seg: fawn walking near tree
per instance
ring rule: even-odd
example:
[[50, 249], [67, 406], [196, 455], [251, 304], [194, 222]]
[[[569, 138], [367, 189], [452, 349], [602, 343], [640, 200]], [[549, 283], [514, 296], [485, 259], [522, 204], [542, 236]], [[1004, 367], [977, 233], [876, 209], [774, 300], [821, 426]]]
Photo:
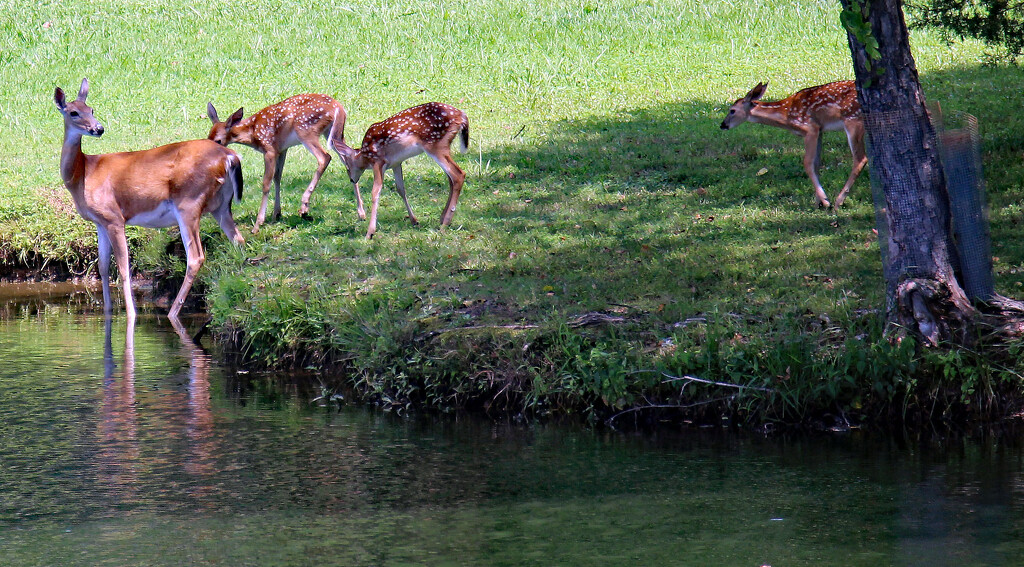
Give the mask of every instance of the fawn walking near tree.
[[774, 102], [759, 102], [767, 87], [767, 83], [760, 83], [731, 106], [721, 125], [721, 129], [731, 129], [747, 121], [775, 126], [788, 130], [803, 138], [805, 147], [804, 168], [813, 184], [818, 202], [824, 208], [831, 206], [819, 180], [821, 153], [821, 131], [845, 129], [853, 159], [852, 170], [843, 188], [836, 198], [834, 203], [837, 208], [841, 206], [867, 161], [864, 143], [864, 125], [853, 81], [841, 81], [804, 89], [784, 99]]

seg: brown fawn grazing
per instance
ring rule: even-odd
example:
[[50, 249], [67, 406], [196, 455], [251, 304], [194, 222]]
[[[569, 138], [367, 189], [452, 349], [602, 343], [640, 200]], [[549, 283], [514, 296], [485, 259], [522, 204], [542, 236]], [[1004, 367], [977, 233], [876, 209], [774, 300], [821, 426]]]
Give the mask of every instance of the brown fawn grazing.
[[404, 184], [402, 164], [405, 160], [424, 152], [431, 156], [448, 177], [450, 190], [449, 196], [441, 215], [441, 226], [447, 226], [452, 220], [465, 179], [465, 174], [451, 157], [450, 148], [456, 136], [460, 136], [459, 150], [464, 154], [469, 144], [469, 128], [467, 114], [452, 106], [435, 101], [407, 109], [383, 121], [371, 125], [364, 137], [360, 149], [354, 149], [332, 136], [332, 146], [345, 164], [354, 187], [359, 218], [366, 219], [358, 183], [363, 173], [372, 167], [373, 173], [370, 218], [366, 237], [371, 239], [376, 231], [377, 209], [385, 171], [391, 169], [394, 173], [396, 188], [405, 203], [409, 218], [414, 225], [419, 224], [409, 204]]
[[265, 220], [271, 183], [275, 185], [275, 198], [272, 219], [277, 221], [281, 217], [280, 184], [288, 149], [301, 143], [317, 160], [317, 168], [311, 181], [303, 195], [299, 212], [305, 218], [308, 214], [310, 198], [331, 160], [331, 156], [320, 144], [320, 138], [329, 130], [343, 142], [346, 113], [341, 103], [326, 95], [318, 94], [299, 94], [265, 108], [243, 120], [243, 107], [239, 109], [223, 122], [219, 120], [217, 111], [212, 103], [208, 103], [207, 112], [213, 125], [207, 138], [225, 146], [232, 143], [242, 144], [253, 148], [264, 154], [265, 169], [262, 183], [263, 197], [252, 232], [256, 234]]
[[205, 259], [199, 231], [201, 215], [209, 212], [218, 222], [224, 233], [238, 246], [245, 243], [234, 222], [231, 211], [231, 199], [241, 199], [243, 181], [240, 160], [235, 152], [208, 140], [197, 140], [174, 143], [147, 150], [93, 155], [83, 154], [81, 146], [83, 135], [99, 137], [105, 132], [86, 102], [89, 85], [84, 78], [76, 99], [68, 102], [62, 89], [56, 87], [54, 100], [64, 119], [64, 139], [60, 162], [61, 175], [80, 215], [97, 226], [99, 255], [98, 264], [102, 283], [105, 312], [111, 312], [109, 269], [112, 252], [119, 271], [129, 325], [135, 322], [136, 309], [132, 294], [125, 226], [130, 225], [158, 228], [178, 226], [187, 256], [187, 267], [184, 280], [168, 314], [169, 319], [176, 320], [197, 273]]
[[819, 181], [822, 142], [821, 131], [843, 129], [846, 133], [853, 160], [852, 170], [843, 188], [836, 198], [834, 204], [837, 208], [841, 206], [857, 178], [867, 162], [864, 143], [864, 127], [854, 81], [841, 81], [804, 89], [784, 99], [774, 102], [759, 102], [767, 87], [767, 83], [760, 83], [731, 106], [721, 125], [721, 129], [731, 129], [746, 121], [776, 126], [792, 132], [803, 138], [805, 147], [804, 168], [813, 183], [818, 203], [826, 209], [831, 205]]

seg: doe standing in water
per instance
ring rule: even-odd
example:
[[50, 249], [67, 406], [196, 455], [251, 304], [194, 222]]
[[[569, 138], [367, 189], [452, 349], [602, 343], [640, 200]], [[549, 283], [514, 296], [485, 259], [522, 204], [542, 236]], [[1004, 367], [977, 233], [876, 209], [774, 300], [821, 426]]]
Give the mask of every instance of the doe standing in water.
[[767, 83], [760, 83], [731, 106], [721, 125], [721, 129], [731, 129], [747, 121], [780, 127], [803, 138], [805, 149], [803, 162], [805, 170], [813, 183], [818, 203], [825, 208], [829, 208], [830, 204], [819, 180], [821, 153], [821, 131], [845, 129], [853, 159], [852, 170], [843, 188], [835, 200], [835, 207], [840, 207], [867, 161], [864, 143], [864, 126], [854, 81], [841, 81], [804, 89], [784, 99], [774, 102], [759, 102], [767, 87]]
[[111, 252], [117, 264], [124, 295], [129, 327], [134, 324], [136, 313], [131, 287], [128, 249], [125, 232], [126, 225], [160, 228], [178, 225], [187, 256], [187, 268], [183, 283], [167, 315], [172, 321], [176, 320], [197, 273], [205, 259], [199, 231], [200, 217], [209, 212], [218, 222], [225, 234], [239, 247], [245, 243], [231, 215], [231, 199], [241, 199], [243, 181], [240, 160], [235, 152], [208, 140], [196, 140], [174, 143], [146, 150], [85, 156], [81, 147], [83, 135], [99, 137], [105, 132], [86, 102], [89, 87], [87, 79], [83, 79], [76, 99], [69, 102], [61, 88], [55, 88], [54, 101], [64, 120], [64, 139], [60, 162], [61, 175], [80, 215], [96, 224], [99, 250], [98, 266], [102, 282], [105, 312], [110, 313], [109, 268]]
[[407, 159], [424, 152], [430, 155], [449, 178], [450, 194], [441, 216], [441, 226], [447, 226], [452, 220], [466, 175], [451, 158], [450, 147], [456, 136], [460, 137], [459, 150], [465, 154], [469, 144], [469, 124], [465, 112], [447, 104], [431, 102], [407, 109], [383, 121], [370, 125], [359, 149], [353, 149], [331, 136], [333, 147], [345, 164], [354, 187], [359, 218], [366, 219], [358, 183], [364, 171], [372, 168], [374, 177], [371, 193], [371, 213], [366, 237], [371, 239], [376, 231], [377, 210], [385, 170], [393, 169], [396, 187], [406, 206], [409, 218], [414, 225], [419, 224], [407, 200], [401, 164]]
[[208, 103], [208, 116], [212, 123], [208, 138], [224, 146], [233, 143], [249, 146], [264, 154], [265, 170], [262, 182], [263, 197], [252, 232], [256, 234], [265, 220], [271, 181], [275, 187], [275, 198], [272, 219], [277, 221], [281, 215], [280, 186], [288, 148], [301, 144], [317, 159], [317, 168], [311, 181], [303, 195], [299, 212], [305, 218], [308, 214], [310, 198], [332, 158], [320, 144], [319, 140], [330, 128], [332, 141], [335, 134], [343, 142], [346, 113], [341, 103], [326, 95], [318, 94], [299, 94], [265, 108], [243, 120], [243, 107], [239, 109], [223, 122], [219, 120], [217, 111], [212, 103]]

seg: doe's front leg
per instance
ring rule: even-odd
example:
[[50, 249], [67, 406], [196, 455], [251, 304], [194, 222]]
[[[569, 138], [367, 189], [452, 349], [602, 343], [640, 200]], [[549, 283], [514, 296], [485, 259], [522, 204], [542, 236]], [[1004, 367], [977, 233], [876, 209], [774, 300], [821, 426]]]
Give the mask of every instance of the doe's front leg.
[[125, 230], [123, 226], [109, 225], [105, 229], [111, 245], [114, 259], [117, 264], [122, 285], [126, 308], [127, 319], [130, 324], [134, 324], [136, 317], [136, 308], [133, 296], [131, 281], [129, 261], [129, 254]]
[[104, 313], [108, 315], [112, 314], [112, 302], [110, 288], [110, 274], [109, 274], [112, 250], [112, 247], [109, 235], [103, 226], [97, 224], [98, 258], [98, 270], [100, 275], [104, 306]]

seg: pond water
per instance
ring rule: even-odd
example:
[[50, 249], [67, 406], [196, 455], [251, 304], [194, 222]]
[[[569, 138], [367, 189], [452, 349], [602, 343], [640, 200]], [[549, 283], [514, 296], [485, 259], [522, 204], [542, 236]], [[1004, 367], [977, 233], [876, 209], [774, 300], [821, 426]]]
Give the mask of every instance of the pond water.
[[1009, 435], [927, 442], [862, 434], [769, 437], [719, 431], [631, 434], [547, 425], [511, 426], [464, 418], [405, 418], [364, 408], [322, 406], [289, 380], [225, 369], [216, 355], [193, 346], [161, 317], [142, 315], [130, 339], [121, 313], [110, 321], [94, 311], [95, 299], [83, 294], [59, 298], [22, 296], [0, 302], [0, 565], [224, 565], [662, 565], [739, 566], [1024, 565], [1024, 470], [1020, 438]]

